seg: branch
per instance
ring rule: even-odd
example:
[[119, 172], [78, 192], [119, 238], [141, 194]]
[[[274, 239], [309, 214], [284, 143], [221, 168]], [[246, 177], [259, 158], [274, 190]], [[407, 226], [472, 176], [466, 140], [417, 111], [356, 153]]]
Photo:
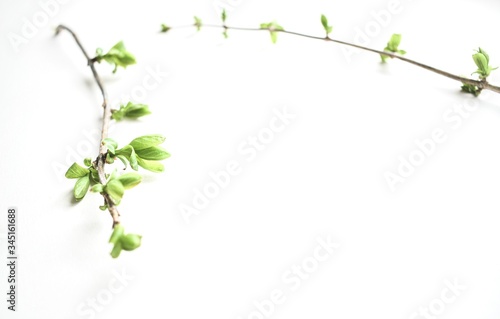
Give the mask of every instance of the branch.
[[[63, 30], [64, 30], [70, 33], [81, 50], [87, 60], [87, 63], [91, 70], [94, 78], [101, 92], [103, 100], [102, 106], [103, 108], [103, 119], [101, 133], [101, 142], [99, 148], [99, 154], [93, 165], [98, 172], [100, 184], [106, 185], [106, 176], [104, 168], [106, 163], [106, 158], [107, 148], [102, 142], [108, 135], [108, 130], [111, 117], [111, 108], [108, 104], [108, 98], [102, 82], [95, 68], [95, 64], [96, 60], [89, 57], [88, 53], [85, 50], [76, 34], [69, 28], [63, 25], [59, 25], [56, 29], [56, 36]], [[101, 193], [105, 201], [113, 221], [113, 228], [120, 223], [119, 217], [120, 215], [115, 205], [108, 194], [105, 193]]]
[[[481, 90], [490, 90], [497, 93], [500, 93], [500, 87], [491, 84], [486, 81], [486, 79], [476, 80], [459, 76], [433, 67], [401, 56], [390, 52], [382, 51], [347, 42], [334, 39], [328, 36], [322, 37], [314, 36], [297, 32], [278, 29], [260, 28], [256, 28], [236, 27], [225, 25], [203, 24], [203, 27], [215, 28], [219, 28], [225, 31], [229, 30], [252, 31], [278, 32], [311, 39], [327, 41], [360, 49], [366, 51], [371, 52], [400, 60], [404, 62], [412, 64], [416, 66], [440, 75], [462, 83], [476, 86]], [[194, 25], [187, 25], [175, 27], [169, 27], [168, 30], [175, 29], [197, 26], [195, 23]]]

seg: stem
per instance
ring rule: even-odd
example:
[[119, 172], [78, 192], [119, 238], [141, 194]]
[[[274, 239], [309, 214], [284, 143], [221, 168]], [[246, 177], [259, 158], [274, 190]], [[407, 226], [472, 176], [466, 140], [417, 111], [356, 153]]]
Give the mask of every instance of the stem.
[[[103, 108], [103, 119], [101, 133], [101, 142], [99, 148], [99, 154], [94, 164], [94, 168], [97, 170], [99, 178], [99, 182], [104, 185], [106, 184], [105, 166], [107, 149], [102, 141], [108, 136], [109, 125], [111, 118], [111, 108], [108, 104], [107, 94], [102, 82], [95, 68], [95, 60], [90, 57], [84, 48], [76, 34], [69, 28], [63, 25], [59, 25], [56, 29], [56, 35], [58, 35], [62, 29], [70, 33], [81, 50], [87, 60], [87, 63], [91, 70], [94, 78], [101, 92], [103, 100], [102, 106]], [[120, 223], [119, 217], [120, 215], [116, 207], [108, 194], [104, 193], [101, 193], [105, 201], [113, 221], [113, 228]]]
[[[500, 93], [500, 87], [491, 84], [486, 81], [486, 79], [476, 80], [459, 76], [433, 67], [390, 52], [382, 51], [347, 42], [330, 38], [329, 36], [323, 37], [314, 36], [297, 32], [282, 30], [272, 30], [273, 31], [316, 40], [330, 41], [335, 43], [360, 49], [366, 51], [375, 53], [380, 55], [384, 55], [393, 58], [398, 59], [404, 62], [412, 64], [416, 66], [432, 72], [459, 82], [476, 86], [481, 90], [490, 90], [497, 93]], [[235, 27], [229, 26], [224, 24], [222, 25], [204, 24], [203, 27], [216, 28], [221, 28], [225, 30], [256, 31], [264, 31], [269, 32], [271, 30], [267, 28], [257, 28]], [[194, 25], [184, 25], [186, 26], [171, 27], [171, 29], [185, 28]]]

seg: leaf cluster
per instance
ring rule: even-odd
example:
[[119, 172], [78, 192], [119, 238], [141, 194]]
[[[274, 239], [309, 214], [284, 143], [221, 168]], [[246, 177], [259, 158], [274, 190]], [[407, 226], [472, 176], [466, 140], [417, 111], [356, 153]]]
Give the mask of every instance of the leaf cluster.
[[269, 30], [271, 38], [272, 43], [276, 43], [277, 41], [277, 33], [280, 31], [284, 31], [284, 28], [275, 21], [267, 23], [261, 23], [260, 25], [260, 29], [267, 30]]
[[480, 79], [485, 79], [490, 75], [491, 71], [498, 69], [498, 67], [493, 68], [489, 64], [490, 60], [489, 59], [489, 55], [482, 49], [480, 47], [472, 57], [474, 62], [476, 65], [478, 69], [474, 72], [471, 74], [478, 74]]
[[163, 172], [164, 168], [163, 164], [159, 162], [171, 156], [163, 147], [159, 146], [165, 141], [165, 137], [155, 134], [138, 137], [122, 148], [118, 148], [118, 143], [109, 137], [102, 141], [108, 150], [106, 158], [106, 162], [110, 164], [119, 159], [126, 167], [130, 166], [132, 169], [137, 171], [139, 166], [147, 170], [154, 172]]
[[[401, 34], [393, 34], [384, 49], [385, 52], [397, 53], [398, 54], [403, 55], [407, 54], [405, 50], [400, 50], [399, 47], [402, 38]], [[389, 57], [389, 56], [381, 54], [381, 58], [383, 63], [385, 63]]]
[[119, 121], [125, 118], [132, 119], [136, 119], [143, 116], [151, 114], [151, 111], [150, 111], [148, 106], [143, 104], [135, 104], [131, 102], [129, 102], [125, 105], [121, 105], [119, 109], [117, 110], [112, 110], [112, 114], [111, 116], [113, 120]]
[[141, 235], [133, 234], [124, 234], [124, 227], [119, 224], [114, 227], [113, 232], [108, 242], [113, 244], [113, 248], [111, 252], [111, 256], [116, 259], [120, 254], [122, 250], [130, 251], [134, 250], [139, 247], [140, 247], [141, 243], [142, 237]]
[[126, 50], [124, 43], [121, 41], [116, 44], [105, 54], [103, 54], [103, 50], [99, 48], [96, 51], [96, 56], [94, 59], [99, 63], [103, 60], [114, 66], [113, 74], [114, 72], [115, 74], [119, 66], [125, 69], [125, 68], [130, 65], [136, 64], [136, 60], [133, 54]]

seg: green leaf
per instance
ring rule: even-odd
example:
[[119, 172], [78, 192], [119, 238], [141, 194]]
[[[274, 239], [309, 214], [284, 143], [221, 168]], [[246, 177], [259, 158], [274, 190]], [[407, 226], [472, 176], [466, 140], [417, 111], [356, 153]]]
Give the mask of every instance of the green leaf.
[[284, 31], [284, 28], [278, 24], [274, 21], [269, 23], [264, 23], [260, 24], [260, 28], [269, 30], [272, 42], [275, 43], [277, 42], [277, 35], [278, 31]]
[[65, 177], [69, 179], [81, 178], [89, 173], [89, 169], [81, 166], [76, 163], [74, 163], [67, 171], [65, 174]]
[[225, 23], [227, 18], [227, 14], [225, 9], [223, 9], [221, 16], [222, 22]]
[[478, 96], [479, 96], [482, 90], [477, 87], [477, 86], [469, 84], [464, 83], [461, 88], [461, 89], [463, 92], [472, 94], [477, 97]]
[[164, 167], [163, 164], [157, 161], [155, 161], [145, 160], [139, 157], [140, 158], [137, 158], [138, 165], [145, 169], [150, 171], [159, 173], [164, 171]]
[[143, 116], [151, 114], [151, 110], [150, 112], [148, 105], [138, 104], [133, 104], [131, 105], [130, 105], [125, 114], [126, 119], [127, 118], [136, 119]]
[[130, 65], [136, 64], [136, 60], [134, 56], [128, 51], [127, 51], [123, 42], [124, 41], [120, 41], [111, 48], [106, 54], [102, 55], [102, 50], [98, 49], [96, 52], [97, 56], [95, 57], [96, 61], [100, 63], [103, 60], [114, 66], [113, 73], [116, 73], [118, 67], [125, 68]]
[[270, 33], [271, 39], [273, 44], [277, 43], [277, 33], [275, 31], [271, 31]]
[[115, 154], [116, 150], [118, 146], [118, 143], [114, 140], [110, 138], [105, 138], [104, 140], [103, 138], [102, 144], [106, 146], [109, 151], [113, 154]]
[[325, 15], [321, 15], [321, 22], [327, 35], [327, 36], [333, 31], [333, 27], [328, 25], [328, 20], [326, 16]]
[[134, 149], [131, 145], [127, 145], [121, 149], [117, 150], [116, 156], [120, 159], [121, 159], [124, 164], [127, 163], [121, 158], [124, 156], [134, 170], [138, 170], [137, 157], [135, 153]]
[[161, 27], [161, 32], [164, 33], [168, 32], [171, 28], [165, 24], [162, 24]]
[[143, 104], [135, 104], [131, 102], [129, 102], [125, 105], [121, 105], [119, 110], [113, 110], [112, 113], [111, 117], [115, 120], [119, 121], [123, 119], [123, 118], [136, 119], [143, 116], [151, 114], [151, 111], [150, 111], [148, 106]]
[[114, 226], [112, 234], [109, 240], [109, 243], [113, 243], [114, 244], [118, 242], [124, 233], [124, 227], [120, 224], [118, 224]]
[[397, 52], [402, 38], [401, 34], [393, 34], [387, 45], [389, 51], [393, 52]]
[[194, 17], [195, 22], [194, 25], [197, 29], [197, 31], [200, 31], [202, 26], [202, 21], [199, 17], [195, 16]]
[[[396, 53], [402, 55], [406, 54], [406, 50], [401, 50], [398, 48], [401, 42], [402, 38], [401, 34], [393, 34], [390, 39], [387, 45], [384, 49], [385, 52]], [[384, 64], [386, 62], [388, 58], [392, 58], [391, 57], [386, 55], [380, 54], [381, 59]]]
[[114, 159], [113, 154], [112, 156], [110, 152], [109, 151], [106, 155], [106, 162], [107, 164], [111, 164], [114, 163]]
[[144, 149], [136, 150], [136, 154], [141, 158], [147, 160], [163, 160], [171, 156], [170, 155], [164, 148], [158, 146], [154, 146]]
[[99, 209], [103, 211], [107, 210], [108, 208], [108, 206], [106, 205], [101, 205], [103, 206], [99, 206]]
[[111, 254], [112, 258], [118, 258], [122, 250], [121, 243], [122, 242], [118, 242], [116, 243], [115, 243], [112, 250], [110, 254]]
[[478, 68], [478, 71], [475, 71], [481, 75], [487, 75], [488, 69], [488, 61], [484, 54], [480, 53], [477, 53], [473, 55], [473, 59], [475, 63]]
[[494, 68], [489, 65], [489, 55], [481, 48], [479, 48], [476, 53], [472, 56], [475, 63], [478, 68], [473, 74], [478, 74], [481, 79], [486, 79], [490, 74], [491, 72], [499, 68]]
[[109, 181], [105, 187], [105, 191], [111, 198], [116, 205], [119, 205], [124, 194], [125, 189], [120, 181], [116, 179], [113, 179]]
[[95, 193], [102, 193], [104, 190], [104, 186], [102, 184], [98, 183], [99, 184], [96, 184], [91, 187], [91, 191]]
[[91, 158], [85, 158], [84, 160], [84, 164], [87, 168], [88, 167], [92, 166], [92, 162]]
[[90, 183], [89, 173], [87, 171], [87, 175], [80, 177], [75, 184], [73, 191], [74, 196], [77, 201], [78, 201], [84, 198], [89, 189]]
[[131, 172], [123, 174], [117, 178], [122, 184], [125, 190], [132, 188], [137, 185], [142, 181], [142, 176], [139, 174], [134, 172]]
[[137, 171], [138, 169], [138, 158], [135, 153], [133, 149], [129, 157], [130, 164], [131, 168]]
[[121, 237], [121, 245], [123, 250], [130, 251], [134, 250], [141, 246], [141, 242], [142, 236], [134, 234], [128, 234], [126, 235]]
[[90, 177], [93, 182], [98, 183], [99, 183], [99, 175], [96, 169], [95, 169], [91, 167], [89, 170], [90, 170]]
[[483, 54], [486, 59], [488, 65], [489, 63], [489, 56], [483, 49], [479, 47], [477, 52]]
[[136, 151], [154, 146], [156, 146], [164, 142], [166, 138], [162, 136], [157, 134], [153, 134], [151, 135], [147, 135], [136, 138], [129, 143], [129, 145], [133, 147]]

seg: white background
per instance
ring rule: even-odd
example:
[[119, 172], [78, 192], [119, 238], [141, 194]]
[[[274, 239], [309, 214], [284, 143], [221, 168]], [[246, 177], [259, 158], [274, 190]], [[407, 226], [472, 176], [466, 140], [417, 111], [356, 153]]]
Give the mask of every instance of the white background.
[[[95, 318], [137, 318], [147, 312], [158, 318], [261, 318], [253, 301], [267, 300], [274, 289], [282, 291], [286, 300], [274, 308], [271, 318], [411, 318], [420, 307], [437, 306], [440, 318], [497, 318], [500, 314], [500, 201], [500, 96], [487, 93], [477, 99], [459, 92], [460, 84], [395, 60], [382, 66], [377, 55], [355, 51], [344, 52], [338, 45], [280, 34], [275, 46], [264, 32], [231, 32], [224, 42], [219, 29], [204, 29], [198, 34], [192, 27], [159, 35], [159, 24], [186, 25], [195, 14], [208, 23], [220, 22], [213, 1], [70, 1], [57, 5], [57, 12], [16, 50], [9, 40], [14, 34], [22, 36], [22, 26], [42, 11], [39, 1], [1, 1], [0, 6], [0, 182], [1, 233], [5, 236], [7, 207], [18, 207], [18, 311], [13, 315], [1, 301], [1, 318], [91, 318], [89, 300], [96, 299], [100, 310], [94, 312]], [[371, 15], [386, 9], [391, 1], [283, 1], [227, 1], [229, 25], [255, 27], [275, 19], [287, 29], [322, 36], [319, 14], [326, 13], [334, 27], [333, 37], [356, 42], [361, 31], [371, 27], [368, 46], [382, 50], [392, 33], [403, 33], [402, 49], [408, 50], [408, 57], [458, 74], [469, 74], [476, 69], [470, 56], [479, 45], [490, 53], [492, 66], [500, 65], [500, 3], [493, 1], [400, 1], [399, 14], [391, 14], [383, 27]], [[167, 73], [156, 89], [148, 91], [143, 102], [149, 104], [154, 114], [138, 121], [114, 124], [110, 135], [123, 145], [136, 136], [157, 133], [167, 136], [165, 146], [173, 156], [165, 162], [167, 172], [157, 175], [145, 172], [143, 185], [127, 192], [120, 207], [125, 231], [143, 234], [143, 245], [135, 252], [125, 252], [116, 260], [109, 256], [110, 215], [97, 209], [103, 199], [92, 193], [77, 205], [70, 200], [73, 182], [62, 177], [75, 155], [95, 157], [98, 144], [85, 134], [100, 127], [100, 96], [80, 51], [67, 33], [53, 38], [53, 27], [62, 22], [76, 31], [90, 54], [99, 46], [106, 50], [122, 39], [139, 63], [112, 76], [109, 65], [98, 65], [113, 102], [136, 91], [152, 68]], [[231, 159], [241, 164], [241, 172], [187, 225], [178, 205], [191, 205], [196, 189], [201, 190], [212, 181], [208, 173], [222, 171]], [[383, 174], [389, 171], [397, 174], [400, 161], [418, 149], [414, 139], [429, 139], [436, 128], [443, 131], [447, 139], [392, 192]], [[329, 237], [341, 246], [294, 290], [281, 277], [314, 253], [318, 239]], [[237, 147], [268, 126], [276, 111], [286, 109], [296, 117], [251, 162]], [[442, 310], [441, 293], [454, 279], [467, 288]], [[110, 293], [107, 285], [116, 281], [116, 271], [130, 277], [119, 293]], [[7, 299], [7, 267], [0, 267], [1, 300]], [[459, 116], [452, 108], [466, 104], [478, 107]], [[2, 237], [1, 256], [6, 254], [6, 240]]]

